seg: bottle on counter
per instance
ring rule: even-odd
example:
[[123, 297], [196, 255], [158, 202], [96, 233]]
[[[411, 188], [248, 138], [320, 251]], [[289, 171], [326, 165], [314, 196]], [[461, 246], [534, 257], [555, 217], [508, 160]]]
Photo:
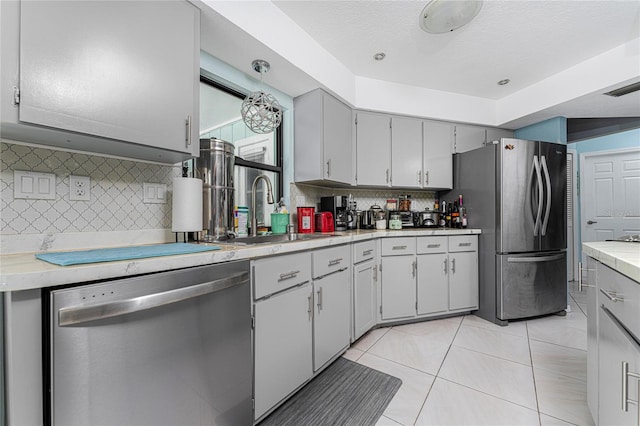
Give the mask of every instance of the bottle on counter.
[[454, 201], [452, 210], [451, 219], [452, 224], [451, 225], [452, 228], [460, 228], [461, 226], [460, 227], [461, 222], [460, 217], [458, 205], [458, 201]]
[[460, 220], [460, 224], [459, 228], [466, 228], [468, 223], [466, 208], [463, 206], [462, 195], [460, 194], [459, 196], [458, 205]]
[[433, 210], [437, 212], [439, 211], [439, 207], [440, 208], [438, 199], [435, 199], [434, 206]]
[[446, 225], [444, 225], [448, 228], [451, 228], [452, 226], [452, 207], [451, 203], [447, 203], [445, 218]]

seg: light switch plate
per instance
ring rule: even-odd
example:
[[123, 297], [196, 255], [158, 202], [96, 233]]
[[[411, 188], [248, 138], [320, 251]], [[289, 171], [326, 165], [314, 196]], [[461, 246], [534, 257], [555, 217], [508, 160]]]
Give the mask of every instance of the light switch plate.
[[151, 183], [143, 182], [143, 202], [149, 204], [166, 204], [166, 197], [167, 185], [158, 183]]
[[90, 177], [82, 176], [77, 176], [69, 175], [69, 199], [72, 201], [90, 201]]
[[14, 199], [36, 199], [55, 200], [56, 196], [56, 174], [25, 171], [20, 171], [14, 170]]

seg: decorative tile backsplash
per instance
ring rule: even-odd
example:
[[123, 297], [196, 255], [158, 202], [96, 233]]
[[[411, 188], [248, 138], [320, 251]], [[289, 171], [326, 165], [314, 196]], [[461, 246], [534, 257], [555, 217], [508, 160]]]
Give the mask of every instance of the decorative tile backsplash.
[[[179, 166], [161, 165], [49, 149], [2, 142], [0, 148], [0, 235], [36, 234], [82, 232], [124, 231], [171, 228], [171, 186], [173, 178], [181, 175]], [[14, 199], [14, 170], [50, 173], [56, 174], [56, 198], [52, 200]], [[69, 175], [91, 177], [90, 201], [69, 201]], [[143, 204], [143, 182], [167, 184], [168, 190], [166, 204]]]

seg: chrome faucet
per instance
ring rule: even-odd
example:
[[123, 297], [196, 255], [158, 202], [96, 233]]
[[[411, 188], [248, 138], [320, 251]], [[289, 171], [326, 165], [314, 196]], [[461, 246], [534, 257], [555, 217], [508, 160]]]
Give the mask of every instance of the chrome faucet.
[[254, 180], [252, 184], [251, 212], [252, 216], [251, 225], [251, 236], [257, 236], [257, 227], [256, 204], [256, 189], [257, 183], [261, 178], [266, 182], [267, 186], [267, 200], [268, 204], [274, 204], [274, 200], [273, 196], [272, 185], [270, 179], [265, 175], [258, 175]]

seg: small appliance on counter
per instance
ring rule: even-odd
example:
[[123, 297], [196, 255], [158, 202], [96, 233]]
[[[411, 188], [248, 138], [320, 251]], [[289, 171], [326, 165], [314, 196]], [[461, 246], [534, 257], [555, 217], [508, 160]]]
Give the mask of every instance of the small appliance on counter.
[[347, 196], [330, 196], [326, 197], [321, 197], [320, 202], [320, 212], [331, 212], [334, 220], [334, 229], [337, 231], [345, 231], [348, 227], [349, 218]]
[[315, 232], [334, 232], [334, 220], [333, 216], [331, 212], [319, 212], [315, 214]]
[[315, 220], [314, 219], [315, 207], [297, 207], [297, 215], [298, 233], [313, 233], [314, 231]]
[[415, 212], [414, 217], [414, 225], [417, 227], [432, 228], [440, 226], [439, 221], [440, 223], [441, 212], [426, 209], [423, 211]]

